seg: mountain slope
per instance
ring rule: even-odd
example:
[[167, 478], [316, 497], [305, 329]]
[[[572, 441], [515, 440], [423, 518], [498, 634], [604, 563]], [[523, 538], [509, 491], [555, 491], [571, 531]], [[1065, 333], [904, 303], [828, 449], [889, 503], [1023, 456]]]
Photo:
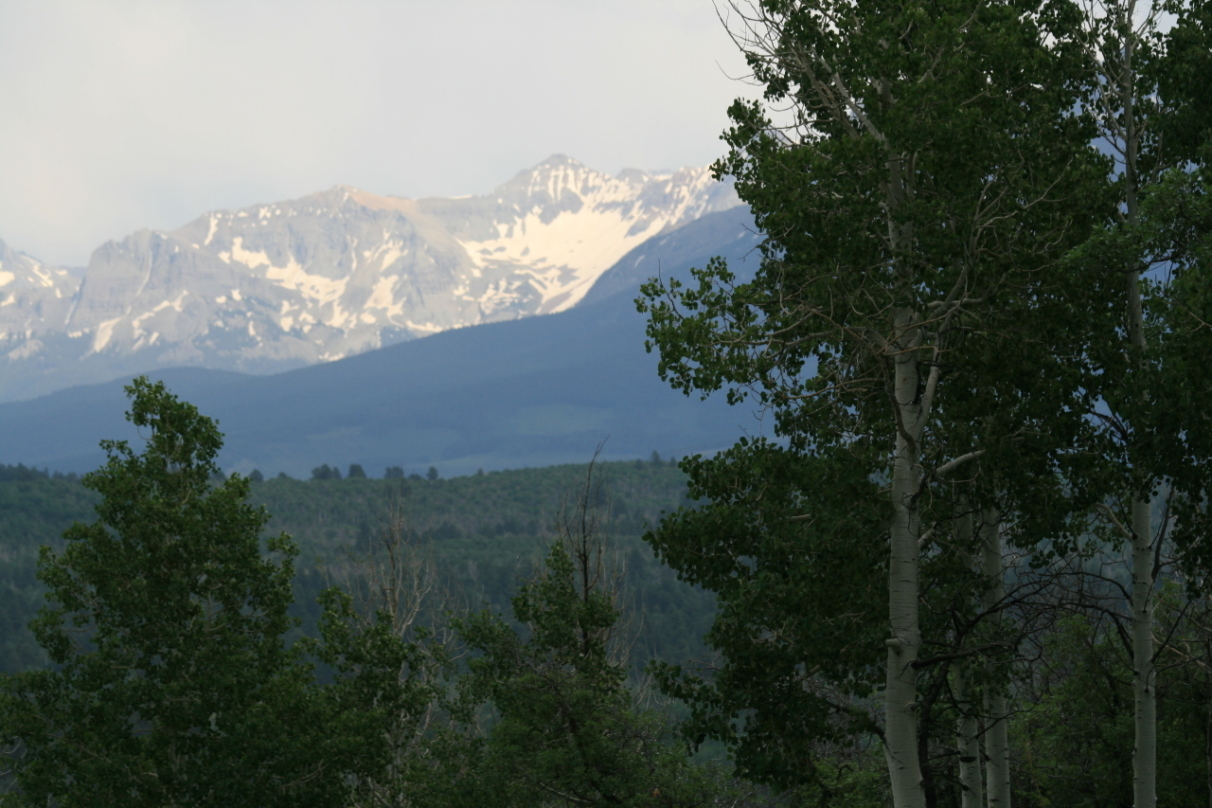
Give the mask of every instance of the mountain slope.
[[[616, 293], [557, 314], [465, 328], [271, 376], [250, 376], [197, 369], [176, 369], [151, 374], [219, 420], [228, 442], [222, 459], [224, 468], [304, 475], [320, 464], [360, 463], [376, 474], [387, 465], [402, 465], [414, 472], [435, 464], [447, 476], [476, 470], [584, 461], [605, 438], [605, 459], [711, 451], [732, 443], [741, 429], [760, 430], [748, 407], [728, 408], [718, 396], [704, 403], [673, 391], [656, 376], [656, 357], [644, 352], [644, 320], [634, 309], [637, 279], [656, 274], [678, 275], [720, 253], [742, 274], [754, 271], [759, 261], [752, 221], [744, 208], [708, 215], [629, 252], [598, 281], [619, 288]], [[98, 466], [102, 454], [95, 448], [100, 438], [134, 437], [122, 420], [125, 403], [119, 382], [60, 391], [36, 400], [0, 404], [0, 463], [21, 463], [77, 472]]]

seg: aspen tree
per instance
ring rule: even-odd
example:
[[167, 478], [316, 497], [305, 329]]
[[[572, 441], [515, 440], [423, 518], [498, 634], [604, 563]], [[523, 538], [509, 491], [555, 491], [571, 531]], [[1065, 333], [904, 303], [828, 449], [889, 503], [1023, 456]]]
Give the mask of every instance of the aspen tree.
[[920, 756], [918, 674], [923, 640], [919, 611], [924, 496], [937, 478], [976, 462], [985, 448], [948, 439], [948, 425], [969, 402], [953, 407], [949, 393], [987, 374], [1011, 378], [1026, 372], [999, 356], [999, 330], [1036, 295], [1042, 272], [1089, 231], [1081, 197], [1094, 165], [1089, 134], [1071, 112], [1076, 103], [1068, 60], [1075, 17], [1069, 4], [770, 2], [730, 7], [728, 22], [771, 106], [790, 105], [791, 126], [777, 128], [761, 104], [738, 102], [729, 111], [735, 125], [724, 136], [733, 151], [716, 165], [718, 175], [732, 175], [766, 236], [763, 266], [751, 283], [739, 284], [719, 261], [696, 273], [697, 286], [650, 284], [640, 305], [651, 314], [649, 336], [661, 353], [661, 374], [685, 391], [728, 388], [732, 401], [751, 396], [773, 412], [775, 430], [799, 456], [846, 453], [885, 487], [883, 560], [887, 577], [883, 743], [896, 806], [923, 806], [927, 799]]
[[[1130, 547], [1132, 581], [1130, 598], [1134, 701], [1133, 800], [1135, 808], [1154, 808], [1157, 801], [1157, 753], [1156, 654], [1153, 625], [1161, 538], [1152, 518], [1154, 500], [1162, 486], [1177, 490], [1179, 497], [1198, 500], [1203, 484], [1178, 469], [1201, 463], [1187, 451], [1202, 431], [1198, 412], [1175, 401], [1174, 393], [1183, 386], [1166, 355], [1174, 345], [1197, 335], [1182, 321], [1193, 312], [1175, 312], [1171, 298], [1181, 287], [1156, 279], [1160, 272], [1176, 277], [1188, 270], [1175, 230], [1192, 209], [1164, 211], [1165, 179], [1171, 174], [1171, 185], [1186, 185], [1182, 179], [1201, 159], [1198, 147], [1208, 139], [1209, 104], [1193, 99], [1192, 48], [1203, 44], [1206, 65], [1210, 15], [1206, 3], [1151, 3], [1134, 0], [1086, 1], [1083, 44], [1091, 76], [1087, 107], [1116, 163], [1109, 181], [1118, 203], [1116, 221], [1077, 253], [1075, 265], [1089, 274], [1094, 297], [1105, 295], [1100, 303], [1080, 298], [1079, 305], [1117, 310], [1119, 317], [1088, 337], [1098, 374], [1091, 375], [1092, 419], [1101, 426], [1086, 445], [1096, 447], [1107, 464], [1101, 471], [1103, 500], [1097, 508], [1111, 535]], [[1166, 12], [1178, 15], [1170, 24], [1187, 43], [1174, 47], [1160, 20]], [[1163, 195], [1150, 209], [1150, 196]]]

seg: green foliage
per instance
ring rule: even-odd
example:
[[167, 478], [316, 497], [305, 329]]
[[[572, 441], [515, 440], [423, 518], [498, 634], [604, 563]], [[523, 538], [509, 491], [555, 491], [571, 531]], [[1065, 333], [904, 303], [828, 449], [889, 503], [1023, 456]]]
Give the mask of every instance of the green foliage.
[[[1083, 348], [1074, 351], [1088, 366], [1083, 383], [1089, 417], [1060, 464], [1068, 486], [1093, 508], [1109, 501], [1126, 520], [1127, 502], [1136, 497], [1153, 500], [1164, 483], [1173, 513], [1177, 515], [1170, 537], [1191, 569], [1212, 569], [1212, 556], [1203, 538], [1212, 526], [1207, 504], [1212, 488], [1212, 433], [1205, 414], [1212, 391], [1212, 377], [1206, 370], [1212, 335], [1212, 200], [1207, 166], [1163, 171], [1141, 193], [1134, 217], [1099, 231], [1065, 258], [1065, 267], [1115, 303], [1102, 313], [1069, 318]], [[1144, 347], [1124, 344], [1127, 275], [1144, 272], [1140, 280]], [[1085, 308], [1088, 298], [1075, 298], [1071, 304]], [[1076, 362], [1059, 356], [1053, 362]]]
[[40, 545], [62, 547], [62, 533], [75, 522], [93, 518], [96, 496], [75, 480], [54, 479], [22, 469], [22, 474], [0, 474], [0, 581], [0, 671], [15, 672], [47, 665], [47, 657], [26, 626], [42, 605], [45, 588], [35, 575]]
[[326, 464], [320, 466], [312, 469], [311, 478], [313, 481], [318, 480], [324, 481], [329, 480], [340, 480], [341, 476], [339, 468], [335, 466], [331, 467]]
[[1108, 636], [1089, 618], [1078, 616], [1063, 620], [1046, 640], [1044, 665], [1035, 678], [1033, 695], [1039, 700], [1035, 708], [1021, 715], [1013, 726], [1012, 736], [1022, 748], [1019, 791], [1032, 805], [1099, 806], [1131, 806], [1132, 772], [1131, 754], [1133, 737], [1131, 671], [1118, 638]]
[[50, 600], [32, 627], [55, 668], [25, 672], [4, 680], [0, 707], [0, 736], [21, 742], [15, 765], [20, 798], [28, 804], [69, 806], [304, 805], [331, 800], [340, 789], [319, 762], [334, 751], [322, 739], [302, 729], [320, 723], [307, 687], [311, 673], [282, 644], [288, 627], [295, 546], [285, 534], [270, 539], [263, 557], [260, 532], [268, 516], [246, 502], [249, 482], [235, 474], [218, 487], [212, 485], [221, 437], [214, 423], [160, 385], [139, 377], [126, 389], [133, 400], [127, 419], [148, 432], [144, 451], [137, 455], [125, 441], [105, 441], [109, 463], [85, 478], [85, 485], [100, 495], [96, 522], [69, 527], [63, 552], [42, 548], [38, 573]]
[[659, 529], [646, 536], [664, 560], [690, 581], [717, 593], [719, 612], [706, 641], [723, 656], [706, 679], [678, 665], [658, 664], [656, 673], [664, 691], [691, 704], [692, 716], [685, 730], [697, 744], [709, 738], [727, 743], [742, 775], [786, 786], [815, 779], [809, 767], [823, 741], [845, 742], [874, 728], [862, 710], [850, 710], [842, 693], [869, 698], [879, 683], [885, 592], [879, 581], [886, 574], [881, 557], [884, 503], [862, 468], [847, 453], [806, 458], [770, 443], [744, 441], [711, 459], [691, 458], [682, 463], [692, 477], [691, 495], [706, 502], [701, 508], [685, 507], [664, 520]]
[[323, 612], [319, 640], [305, 640], [300, 646], [334, 671], [333, 679], [320, 693], [332, 719], [329, 731], [349, 745], [344, 780], [349, 789], [350, 806], [396, 804], [410, 792], [424, 789], [431, 777], [432, 747], [440, 744], [439, 729], [431, 726], [434, 711], [446, 705], [446, 680], [455, 673], [448, 650], [423, 629], [414, 630], [385, 602], [370, 616], [357, 608], [349, 591], [333, 586], [320, 595]]
[[[1154, 123], [1158, 131], [1154, 139], [1165, 148], [1173, 163], [1180, 163], [1191, 160], [1212, 141], [1212, 87], [1207, 80], [1212, 71], [1212, 5], [1204, 0], [1171, 1], [1164, 4], [1172, 25], [1148, 70], [1149, 78], [1155, 82], [1159, 97], [1165, 105], [1165, 114], [1155, 118]], [[1206, 156], [1199, 161], [1207, 164]]]
[[[253, 499], [273, 513], [270, 529], [289, 531], [302, 548], [296, 585], [297, 614], [304, 617], [308, 633], [313, 633], [320, 614], [311, 604], [329, 583], [324, 570], [341, 570], [347, 549], [363, 552], [382, 526], [381, 518], [395, 499], [420, 540], [429, 542], [440, 578], [473, 607], [492, 605], [506, 610], [519, 582], [538, 568], [560, 512], [562, 492], [576, 489], [585, 467], [569, 465], [545, 468], [504, 471], [434, 481], [402, 480], [346, 480], [322, 483], [271, 480], [254, 488]], [[610, 492], [609, 517], [603, 527], [628, 568], [622, 599], [644, 616], [635, 642], [634, 665], [638, 670], [652, 658], [683, 660], [702, 654], [702, 638], [710, 624], [715, 598], [711, 593], [679, 581], [674, 571], [659, 563], [640, 539], [642, 532], [685, 500], [686, 476], [675, 467], [617, 462], [598, 464]]]
[[494, 794], [493, 804], [505, 806], [556, 805], [630, 806], [697, 805], [708, 797], [709, 779], [689, 765], [685, 748], [671, 740], [668, 719], [659, 711], [640, 707], [626, 685], [627, 665], [613, 652], [618, 612], [607, 581], [592, 577], [591, 560], [580, 554], [574, 559], [565, 543], [555, 543], [539, 576], [523, 586], [513, 601], [514, 618], [529, 629], [524, 639], [501, 618], [485, 610], [459, 623], [460, 635], [474, 653], [460, 687], [465, 700], [491, 703], [494, 719], [482, 749], [477, 774], [470, 782], [476, 792]]
[[[1078, 808], [1130, 807], [1132, 803], [1133, 696], [1131, 663], [1126, 645], [1109, 616], [1081, 612], [1064, 617], [1043, 640], [1041, 660], [1023, 686], [1023, 700], [1031, 705], [1013, 720], [1011, 738], [1015, 748], [1016, 804], [1038, 808], [1063, 805]], [[1182, 604], [1181, 589], [1170, 584], [1160, 596], [1159, 617], [1169, 625], [1163, 631], [1169, 646], [1159, 649], [1164, 664], [1158, 678], [1158, 805], [1165, 806], [1199, 805], [1208, 803], [1207, 735], [1212, 686], [1207, 661], [1208, 628], [1182, 616], [1206, 609], [1204, 604]]]
[[[682, 463], [707, 507], [668, 518], [648, 538], [678, 572], [719, 593], [721, 609], [708, 640], [726, 660], [711, 681], [664, 668], [664, 686], [692, 703], [695, 737], [725, 739], [744, 772], [779, 785], [818, 784], [831, 751], [813, 743], [887, 729], [889, 765], [900, 781], [897, 803], [916, 805], [944, 798], [932, 761], [949, 768], [950, 718], [946, 702], [949, 663], [1006, 644], [984, 626], [976, 533], [962, 528], [971, 511], [997, 505], [1006, 523], [1028, 527], [1023, 544], [1072, 535], [1079, 525], [1057, 482], [1055, 457], [1086, 415], [1078, 370], [1051, 359], [1075, 341], [1050, 305], [1076, 282], [1054, 270], [1059, 259], [1113, 212], [1103, 181], [1109, 163], [1090, 145], [1095, 130], [1080, 114], [1079, 9], [1066, 2], [893, 4], [762, 0], [740, 14], [740, 39], [764, 102], [737, 101], [730, 109], [729, 154], [715, 165], [717, 176], [731, 175], [765, 235], [762, 264], [753, 281], [741, 283], [720, 259], [695, 272], [690, 283], [650, 281], [636, 305], [649, 315], [649, 347], [660, 350], [660, 375], [680, 390], [754, 401], [771, 413], [776, 442], [740, 442], [729, 454]], [[787, 105], [792, 125], [776, 126], [766, 110]], [[886, 702], [882, 715], [869, 701], [883, 683]]]
[[[552, 479], [572, 482], [581, 469], [553, 469], [411, 483], [351, 479], [304, 482], [279, 479], [252, 484], [237, 474], [221, 480], [214, 462], [221, 440], [214, 424], [159, 386], [136, 380], [130, 419], [151, 435], [141, 455], [121, 442], [107, 442], [111, 462], [80, 485], [23, 470], [0, 488], [13, 506], [3, 515], [28, 541], [11, 544], [17, 551], [69, 519], [62, 511], [84, 517], [95, 508], [98, 522], [70, 527], [63, 553], [44, 548], [41, 575], [51, 601], [35, 626], [57, 670], [31, 670], [7, 680], [0, 724], [6, 737], [18, 739], [17, 798], [63, 804], [322, 804], [379, 805], [383, 799], [441, 806], [480, 804], [504, 787], [516, 804], [531, 804], [539, 792], [514, 770], [532, 740], [579, 725], [582, 741], [604, 744], [582, 758], [581, 774], [635, 803], [666, 804], [711, 791], [713, 779], [691, 767], [663, 712], [639, 708], [631, 696], [627, 655], [606, 657], [584, 640], [609, 635], [618, 616], [614, 600], [569, 601], [567, 566], [554, 558], [515, 601], [517, 620], [540, 629], [532, 643], [518, 640], [511, 623], [486, 615], [468, 620], [469, 636], [498, 641], [480, 660], [515, 654], [515, 667], [480, 668], [466, 679], [462, 701], [448, 698], [455, 671], [449, 648], [421, 623], [438, 618], [435, 608], [385, 595], [405, 580], [360, 566], [379, 540], [366, 515], [390, 495], [429, 524], [419, 540], [446, 542], [446, 560], [463, 559], [483, 576], [498, 552], [504, 586], [494, 594], [504, 601], [542, 529], [544, 499], [558, 512]], [[317, 634], [288, 648], [282, 639], [295, 623], [288, 613], [297, 547], [283, 534], [261, 545], [268, 512], [246, 501], [253, 490], [302, 527], [314, 552], [332, 553], [326, 567], [351, 587], [320, 592]], [[684, 492], [684, 476], [666, 466], [617, 464], [625, 526], [652, 520], [654, 503], [676, 504]], [[641, 558], [634, 539], [621, 547], [638, 584], [650, 583], [655, 630], [693, 639], [694, 631], [660, 619], [664, 607], [680, 608], [671, 576]], [[487, 741], [474, 736], [476, 699], [500, 701], [509, 717]], [[565, 667], [546, 706], [509, 696]], [[546, 776], [563, 775], [569, 745], [556, 742], [538, 764]], [[304, 654], [321, 663], [327, 684], [317, 687]], [[597, 490], [583, 506], [607, 506]], [[600, 779], [600, 757], [615, 773]], [[477, 511], [500, 522], [468, 520]], [[30, 574], [31, 599], [41, 593]]]
[[[289, 533], [298, 546], [293, 614], [304, 619], [303, 632], [317, 637], [321, 611], [316, 598], [330, 583], [330, 573], [344, 570], [347, 552], [364, 553], [381, 529], [392, 500], [397, 500], [421, 540], [429, 543], [444, 586], [455, 588], [472, 606], [491, 604], [506, 609], [520, 579], [529, 575], [540, 561], [560, 505], [560, 492], [574, 488], [584, 467], [570, 465], [494, 472], [427, 483], [397, 479], [349, 479], [319, 483], [281, 477], [252, 485], [249, 499], [272, 514], [266, 530]], [[681, 660], [700, 655], [715, 603], [713, 594], [678, 581], [673, 571], [656, 561], [639, 536], [686, 498], [686, 476], [676, 468], [621, 462], [598, 464], [611, 491], [608, 530], [628, 569], [623, 598], [644, 615], [635, 646], [635, 666], [640, 669], [652, 657]], [[26, 472], [27, 479], [0, 481], [0, 602], [9, 605], [0, 615], [13, 629], [0, 635], [0, 670], [13, 672], [46, 664], [44, 655], [25, 626], [41, 605], [44, 588], [34, 577], [39, 544], [59, 547], [63, 531], [74, 522], [93, 519], [97, 495], [76, 482]]]

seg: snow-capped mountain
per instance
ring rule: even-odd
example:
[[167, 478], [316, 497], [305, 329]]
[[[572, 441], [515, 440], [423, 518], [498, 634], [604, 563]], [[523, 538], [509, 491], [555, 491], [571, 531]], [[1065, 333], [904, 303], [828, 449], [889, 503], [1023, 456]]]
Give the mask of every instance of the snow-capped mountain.
[[605, 271], [638, 243], [708, 214], [741, 204], [730, 186], [716, 182], [705, 167], [657, 174], [628, 169], [613, 178], [558, 154], [482, 196], [412, 200], [339, 187], [296, 200], [209, 213], [172, 232], [141, 231], [96, 249], [81, 280], [18, 253], [0, 252], [0, 354], [7, 356], [0, 368], [0, 399], [25, 398], [47, 390], [127, 372], [182, 364], [262, 373], [339, 358], [381, 346], [458, 327], [560, 311], [574, 306]]
[[11, 362], [26, 358], [43, 349], [41, 339], [48, 334], [61, 331], [80, 281], [65, 270], [45, 265], [33, 257], [13, 250], [0, 239], [0, 356]]
[[[149, 371], [177, 394], [218, 420], [226, 441], [220, 461], [226, 470], [305, 476], [319, 464], [362, 464], [372, 474], [390, 465], [421, 472], [433, 464], [447, 477], [490, 469], [586, 462], [598, 446], [609, 459], [636, 458], [658, 450], [663, 454], [712, 453], [733, 443], [739, 433], [762, 435], [766, 431], [751, 406], [729, 407], [725, 397], [688, 398], [659, 379], [657, 357], [644, 351], [645, 318], [632, 303], [641, 282], [659, 271], [666, 279], [689, 280], [689, 269], [721, 255], [741, 281], [751, 279], [761, 264], [760, 239], [748, 210], [736, 208], [707, 216], [637, 246], [607, 271], [582, 303], [565, 312], [459, 329], [267, 377], [187, 367]], [[129, 407], [121, 388], [133, 372], [104, 383], [61, 390], [36, 400], [0, 403], [0, 462], [83, 472], [105, 461], [97, 441], [134, 435], [121, 413]]]

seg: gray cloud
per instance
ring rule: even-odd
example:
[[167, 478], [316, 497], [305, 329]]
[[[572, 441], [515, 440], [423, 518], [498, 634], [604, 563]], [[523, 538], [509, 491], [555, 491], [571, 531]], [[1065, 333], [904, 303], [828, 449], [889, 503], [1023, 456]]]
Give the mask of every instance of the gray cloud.
[[0, 12], [0, 239], [53, 264], [84, 264], [92, 247], [142, 227], [172, 228], [207, 210], [299, 196], [340, 183], [411, 197], [483, 192], [553, 152], [565, 152], [602, 171], [704, 164], [719, 156], [727, 104], [737, 95], [754, 95], [753, 88], [728, 79], [746, 70], [708, 0], [617, 0], [607, 3], [572, 0], [469, 0], [370, 2], [179, 0], [7, 0]]

